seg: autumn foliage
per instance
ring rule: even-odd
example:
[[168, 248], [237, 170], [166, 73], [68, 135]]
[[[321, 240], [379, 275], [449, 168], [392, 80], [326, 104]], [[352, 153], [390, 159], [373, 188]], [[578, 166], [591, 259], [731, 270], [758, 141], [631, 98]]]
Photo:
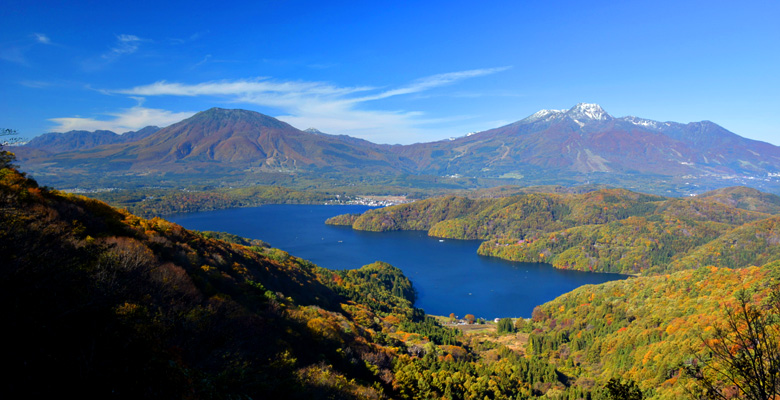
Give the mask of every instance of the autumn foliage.
[[[596, 272], [608, 272], [628, 274], [658, 274], [707, 265], [742, 267], [763, 263], [776, 257], [778, 239], [769, 214], [736, 207], [742, 205], [765, 211], [778, 211], [779, 197], [759, 193], [730, 192], [739, 196], [737, 201], [729, 202], [721, 194], [699, 198], [676, 199], [642, 194], [620, 189], [604, 189], [584, 194], [555, 194], [533, 193], [493, 199], [473, 199], [450, 196], [430, 199], [402, 205], [369, 211], [360, 216], [338, 217], [331, 220], [344, 224], [351, 222], [354, 229], [378, 231], [397, 230], [426, 230], [430, 236], [458, 239], [483, 239], [478, 252], [482, 255], [498, 257], [514, 261], [551, 263], [556, 268]], [[765, 233], [752, 236], [757, 230]]]

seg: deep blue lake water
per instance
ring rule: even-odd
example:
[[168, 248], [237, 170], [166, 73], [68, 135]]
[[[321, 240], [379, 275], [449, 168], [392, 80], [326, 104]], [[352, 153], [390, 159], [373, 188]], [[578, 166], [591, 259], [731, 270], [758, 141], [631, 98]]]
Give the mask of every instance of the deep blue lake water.
[[271, 205], [259, 207], [223, 210], [168, 216], [169, 220], [190, 229], [228, 232], [244, 237], [262, 240], [295, 256], [309, 260], [320, 266], [332, 269], [353, 269], [379, 260], [387, 262], [401, 269], [411, 279], [418, 294], [416, 305], [430, 314], [445, 315], [452, 313], [462, 316], [468, 313], [487, 319], [498, 317], [529, 317], [534, 307], [580, 286], [625, 278], [616, 274], [599, 274], [555, 269], [546, 264], [512, 262], [477, 255], [478, 241], [443, 240], [428, 237], [425, 232], [386, 232], [382, 233], [355, 231], [350, 228], [324, 225], [324, 221], [331, 216], [347, 213], [361, 213], [371, 208], [366, 206], [286, 205]]

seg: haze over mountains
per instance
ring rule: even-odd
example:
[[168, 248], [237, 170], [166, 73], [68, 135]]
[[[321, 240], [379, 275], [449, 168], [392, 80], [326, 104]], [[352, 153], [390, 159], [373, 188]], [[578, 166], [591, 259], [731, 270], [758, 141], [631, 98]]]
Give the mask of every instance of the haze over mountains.
[[686, 123], [654, 121], [631, 116], [616, 119], [596, 104], [580, 103], [568, 110], [543, 110], [509, 125], [449, 140], [409, 145], [382, 145], [343, 135], [328, 135], [313, 129], [302, 131], [276, 119], [253, 111], [212, 108], [163, 129], [149, 128], [119, 136], [106, 131], [47, 134], [32, 140], [17, 152], [24, 167], [36, 176], [49, 171], [77, 171], [81, 174], [213, 174], [231, 171], [235, 173], [329, 173], [398, 175], [402, 174], [501, 179], [527, 184], [553, 183], [572, 184], [588, 182], [623, 185], [655, 179], [691, 180], [705, 189], [743, 184], [769, 190], [777, 186], [780, 169], [780, 147], [741, 137], [709, 121]]

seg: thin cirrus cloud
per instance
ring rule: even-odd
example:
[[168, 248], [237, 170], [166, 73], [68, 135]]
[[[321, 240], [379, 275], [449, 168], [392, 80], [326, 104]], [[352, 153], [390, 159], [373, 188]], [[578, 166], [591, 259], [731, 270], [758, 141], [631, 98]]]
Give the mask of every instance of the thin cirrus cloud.
[[23, 65], [27, 65], [28, 62], [25, 56], [25, 49], [15, 46], [5, 48], [0, 48], [0, 60], [14, 63]]
[[98, 56], [86, 60], [81, 64], [86, 71], [95, 71], [103, 68], [114, 62], [123, 56], [135, 53], [139, 50], [141, 43], [145, 40], [135, 35], [127, 34], [116, 35], [115, 41], [109, 49], [109, 50]]
[[[34, 33], [21, 43], [16, 43], [6, 46], [0, 46], [0, 60], [10, 62], [21, 65], [29, 65], [30, 63], [27, 58], [26, 53], [32, 49], [35, 45], [37, 43], [48, 45], [53, 44], [50, 38], [46, 35], [42, 33]], [[30, 38], [34, 39], [34, 42], [30, 41]]]
[[42, 33], [34, 33], [33, 37], [34, 36], [37, 42], [44, 44], [50, 44], [52, 43], [50, 38], [46, 35]]
[[416, 93], [437, 87], [451, 84], [461, 80], [488, 75], [504, 71], [511, 67], [501, 67], [499, 68], [479, 69], [439, 74], [417, 80], [411, 84], [397, 89], [389, 90], [373, 96], [369, 96], [355, 100], [359, 102], [364, 101], [381, 99], [400, 95]]
[[456, 83], [463, 80], [489, 75], [504, 71], [510, 67], [500, 67], [453, 72], [434, 75], [416, 80], [399, 88], [389, 89], [368, 86], [342, 87], [322, 82], [290, 81], [276, 81], [266, 78], [225, 81], [215, 81], [191, 84], [161, 81], [128, 89], [114, 91], [113, 93], [136, 96], [148, 96], [216, 97], [228, 102], [250, 104], [274, 108], [282, 113], [276, 117], [300, 128], [315, 127], [326, 132], [352, 135], [380, 142], [409, 142], [426, 133], [424, 125], [464, 117], [438, 118], [425, 118], [424, 112], [414, 111], [367, 110], [362, 106], [373, 101], [398, 96], [413, 94]]
[[135, 52], [138, 50], [141, 40], [138, 36], [126, 34], [117, 35], [117, 40], [115, 44], [108, 53], [105, 53], [102, 57], [106, 59], [110, 59], [126, 54], [130, 54]]

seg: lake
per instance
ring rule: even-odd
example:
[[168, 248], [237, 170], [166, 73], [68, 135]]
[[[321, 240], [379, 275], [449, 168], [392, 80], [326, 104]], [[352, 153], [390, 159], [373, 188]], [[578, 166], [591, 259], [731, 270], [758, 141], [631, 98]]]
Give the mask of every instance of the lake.
[[190, 229], [228, 232], [244, 237], [262, 240], [293, 255], [330, 269], [352, 269], [377, 261], [385, 261], [401, 269], [411, 279], [418, 294], [416, 305], [430, 314], [447, 315], [454, 313], [461, 317], [468, 313], [487, 319], [498, 317], [530, 317], [534, 307], [580, 286], [626, 278], [616, 274], [601, 274], [553, 269], [549, 264], [511, 262], [476, 254], [480, 241], [444, 240], [428, 237], [426, 232], [414, 231], [380, 233], [357, 231], [347, 227], [328, 226], [323, 223], [329, 217], [346, 213], [362, 213], [372, 207], [355, 205], [336, 206], [326, 205], [269, 205], [260, 207], [223, 210], [169, 216], [167, 219]]

